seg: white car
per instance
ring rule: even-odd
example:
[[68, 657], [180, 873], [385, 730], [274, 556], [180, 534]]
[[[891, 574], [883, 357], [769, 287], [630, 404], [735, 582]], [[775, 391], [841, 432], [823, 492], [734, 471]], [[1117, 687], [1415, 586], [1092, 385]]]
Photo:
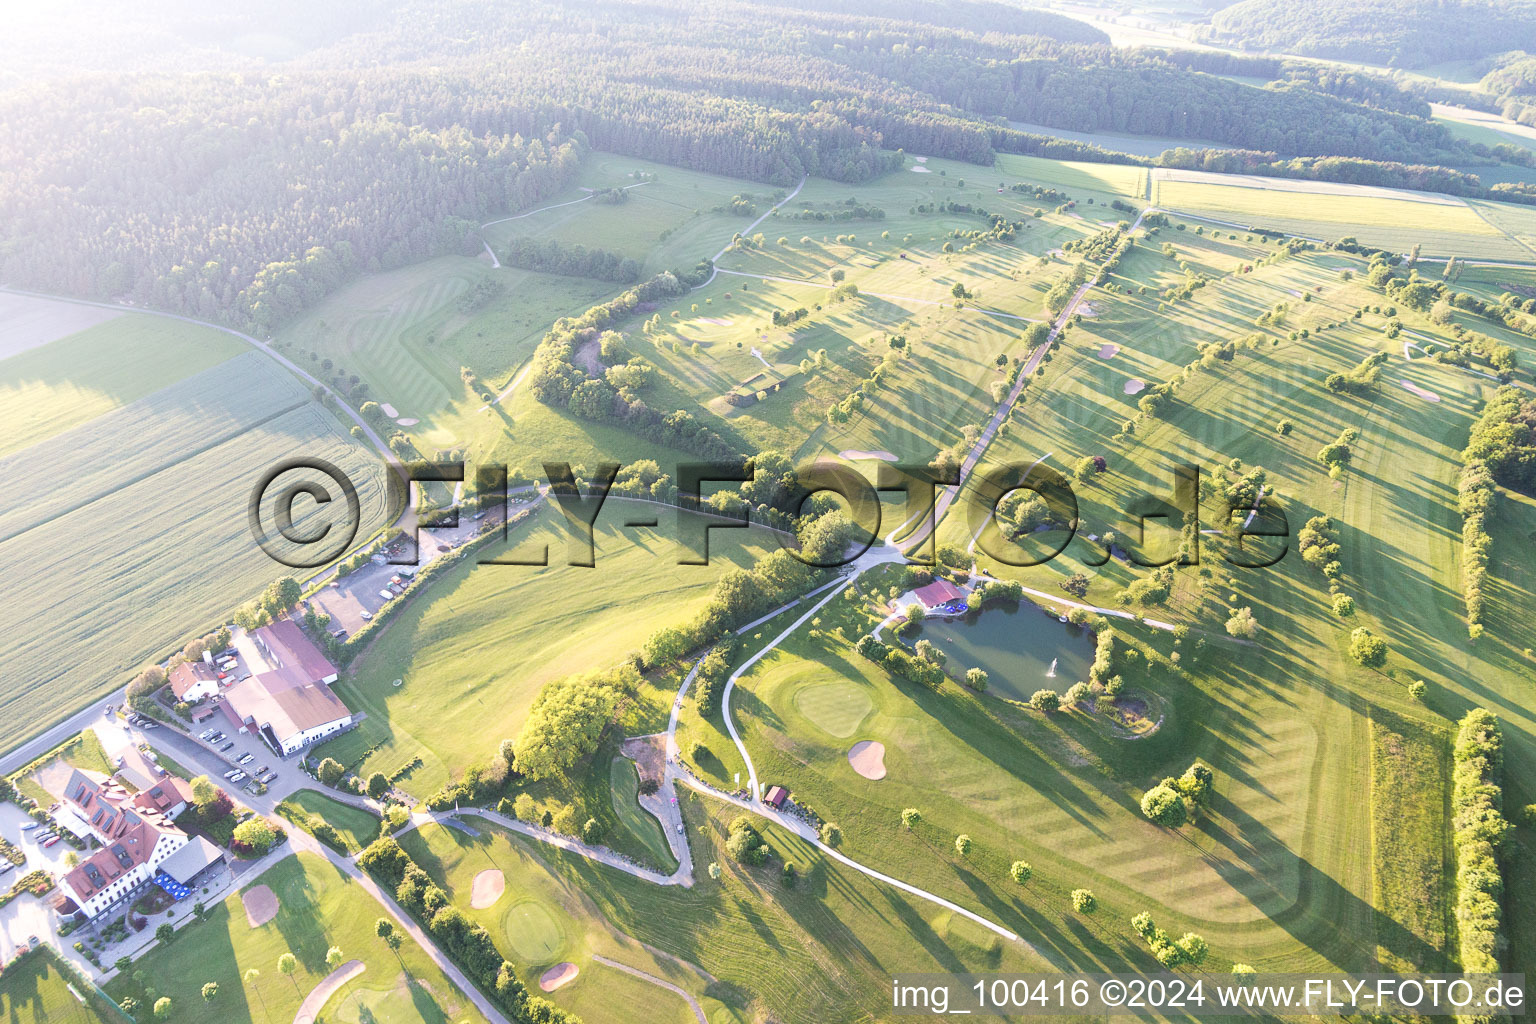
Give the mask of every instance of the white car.
[[229, 781], [236, 783], [240, 782], [248, 776], [242, 771], [237, 771], [231, 776]]
[[222, 774], [224, 779], [228, 780], [238, 773], [239, 769], [232, 769]]
[[236, 764], [244, 765], [254, 760], [254, 755], [249, 753], [245, 753], [236, 760]]
[[371, 621], [373, 617], [372, 612], [364, 611], [359, 614], [362, 621]]
[[206, 741], [217, 731], [213, 729], [209, 729], [199, 734], [199, 739], [205, 741]]

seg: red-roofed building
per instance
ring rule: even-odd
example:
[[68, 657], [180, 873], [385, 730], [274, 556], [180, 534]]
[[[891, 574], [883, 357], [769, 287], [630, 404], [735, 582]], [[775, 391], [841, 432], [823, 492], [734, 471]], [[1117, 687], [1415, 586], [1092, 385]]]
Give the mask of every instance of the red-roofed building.
[[226, 691], [224, 704], [226, 711], [240, 727], [256, 733], [277, 753], [286, 756], [348, 728], [352, 723], [352, 714], [342, 701], [323, 683], [309, 680], [285, 666], [256, 675]]
[[965, 594], [959, 587], [945, 579], [940, 578], [914, 591], [914, 595], [925, 609], [931, 610], [956, 600], [965, 600]]
[[195, 661], [182, 662], [171, 668], [169, 678], [172, 689], [178, 700], [190, 703], [195, 703], [213, 695], [218, 692], [219, 682], [216, 669], [200, 659]]
[[289, 619], [280, 619], [251, 631], [251, 638], [271, 667], [285, 669], [307, 682], [329, 684], [338, 678], [338, 670], [304, 633], [297, 623]]
[[149, 887], [160, 865], [187, 845], [190, 839], [172, 820], [186, 808], [191, 798], [190, 784], [168, 776], [146, 791], [131, 795], [119, 782], [95, 773], [74, 769], [64, 787], [62, 801], [103, 847], [66, 874], [61, 882], [63, 890], [87, 917], [96, 917], [119, 908]]

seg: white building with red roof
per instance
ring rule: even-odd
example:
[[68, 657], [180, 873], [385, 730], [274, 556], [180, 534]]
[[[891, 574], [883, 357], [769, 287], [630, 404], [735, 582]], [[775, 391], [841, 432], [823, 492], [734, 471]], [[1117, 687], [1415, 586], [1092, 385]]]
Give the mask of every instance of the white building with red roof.
[[[121, 908], [148, 888], [163, 865], [192, 842], [173, 821], [192, 801], [191, 785], [175, 776], [164, 776], [150, 788], [133, 794], [120, 782], [97, 773], [73, 769], [59, 797], [74, 819], [102, 846], [65, 875], [60, 886], [84, 914], [93, 918]], [[186, 858], [188, 864], [199, 859], [205, 868], [221, 855], [214, 847], [212, 860], [201, 847], [211, 845], [201, 840], [196, 858]]]
[[224, 709], [237, 727], [257, 734], [278, 754], [288, 756], [349, 728], [355, 722], [352, 713], [328, 687], [338, 676], [338, 671], [294, 621], [282, 619], [249, 632], [242, 647], [253, 670], [252, 677], [225, 690]]

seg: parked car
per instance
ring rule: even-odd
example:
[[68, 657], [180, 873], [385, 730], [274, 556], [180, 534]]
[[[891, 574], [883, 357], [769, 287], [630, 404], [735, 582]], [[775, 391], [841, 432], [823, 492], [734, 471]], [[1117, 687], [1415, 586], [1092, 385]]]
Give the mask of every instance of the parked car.
[[40, 823], [35, 821], [29, 821], [21, 826], [21, 831], [28, 832], [36, 829], [40, 827]]
[[265, 785], [269, 783], [276, 778], [276, 772], [271, 772], [264, 776], [258, 776], [258, 781]]
[[392, 590], [386, 588], [380, 590], [379, 593], [380, 597], [387, 601], [391, 599], [395, 595]]
[[149, 730], [158, 728], [159, 723], [152, 719], [146, 718], [141, 718], [139, 725], [142, 729]]
[[215, 734], [215, 730], [210, 729], [202, 732], [198, 737], [200, 740], [207, 741]]
[[8, 861], [0, 863], [0, 876], [14, 869], [15, 865]]
[[237, 783], [243, 780], [247, 777], [246, 773], [242, 771], [237, 771], [230, 778], [231, 782]]
[[111, 717], [115, 709], [114, 705], [108, 705], [103, 708], [103, 717]]
[[261, 766], [251, 770], [251, 774], [259, 778], [261, 776], [270, 772], [271, 770], [269, 766]]
[[231, 779], [238, 771], [238, 769], [232, 769], [223, 773], [223, 778], [227, 780]]
[[42, 832], [33, 837], [36, 842], [40, 843], [45, 843], [48, 838], [56, 838], [56, 832], [50, 830], [48, 831]]
[[361, 620], [366, 622], [371, 621], [372, 617], [372, 613], [367, 611], [362, 611], [360, 615]]
[[210, 737], [210, 742], [222, 742], [227, 736], [220, 730], [215, 730]]
[[244, 752], [236, 759], [236, 763], [242, 765], [248, 764], [250, 761], [254, 760], [254, 755], [248, 752]]
[[54, 835], [41, 844], [45, 847], [50, 847], [56, 844], [60, 841], [60, 837], [58, 835]]
[[235, 745], [234, 741], [227, 741], [219, 749], [221, 753], [227, 752]]

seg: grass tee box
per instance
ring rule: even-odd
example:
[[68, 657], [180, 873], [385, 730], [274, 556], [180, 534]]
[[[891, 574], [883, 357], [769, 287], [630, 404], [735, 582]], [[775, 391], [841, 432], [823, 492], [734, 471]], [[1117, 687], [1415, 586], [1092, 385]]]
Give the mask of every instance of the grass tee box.
[[[255, 1024], [292, 1020], [304, 999], [331, 971], [325, 959], [329, 947], [339, 947], [345, 961], [362, 960], [365, 970], [330, 996], [319, 1019], [357, 1024], [371, 1020], [440, 1024], [485, 1021], [471, 1003], [408, 937], [396, 955], [375, 936], [374, 922], [386, 912], [354, 882], [318, 856], [300, 854], [280, 861], [256, 881], [274, 894], [279, 904], [274, 918], [253, 928], [238, 892], [210, 909], [204, 921], [187, 923], [169, 945], [158, 945], [135, 963], [134, 970], [111, 980], [107, 991], [117, 1000], [129, 995], [143, 1002], [143, 988], [132, 976], [142, 971], [146, 984], [173, 1001], [173, 1020], [193, 1024]], [[288, 978], [278, 971], [278, 959], [288, 952], [297, 957], [296, 971]], [[218, 984], [218, 995], [209, 1003], [202, 998], [201, 987], [210, 981]], [[248, 981], [243, 975], [253, 967], [260, 974]]]

